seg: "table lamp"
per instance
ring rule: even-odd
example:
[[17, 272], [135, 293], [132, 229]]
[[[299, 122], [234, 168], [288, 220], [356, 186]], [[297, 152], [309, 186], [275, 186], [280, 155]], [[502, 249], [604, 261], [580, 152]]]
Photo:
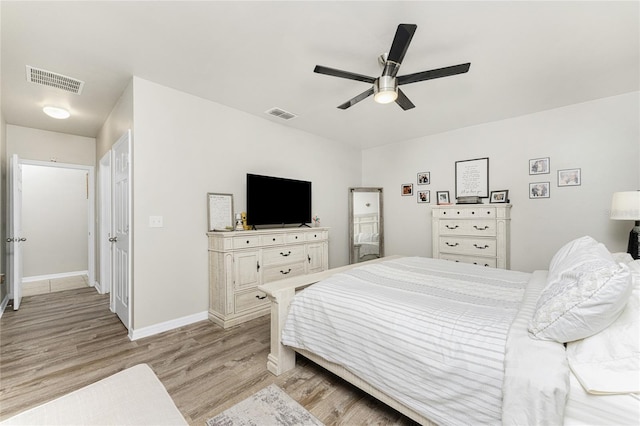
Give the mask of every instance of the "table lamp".
[[610, 218], [616, 220], [631, 220], [635, 221], [635, 225], [630, 232], [627, 252], [635, 259], [640, 259], [639, 247], [640, 237], [640, 191], [626, 191], [624, 192], [616, 192], [613, 194]]

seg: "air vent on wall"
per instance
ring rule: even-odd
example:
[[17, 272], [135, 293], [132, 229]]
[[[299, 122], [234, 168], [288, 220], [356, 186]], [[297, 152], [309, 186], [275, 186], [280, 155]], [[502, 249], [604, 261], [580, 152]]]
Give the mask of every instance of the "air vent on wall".
[[285, 120], [289, 120], [297, 117], [298, 116], [294, 114], [286, 111], [279, 108], [273, 108], [266, 111], [264, 112], [275, 117], [277, 117]]
[[53, 72], [28, 66], [26, 66], [27, 81], [37, 84], [57, 88], [75, 94], [81, 94], [85, 82], [76, 79]]

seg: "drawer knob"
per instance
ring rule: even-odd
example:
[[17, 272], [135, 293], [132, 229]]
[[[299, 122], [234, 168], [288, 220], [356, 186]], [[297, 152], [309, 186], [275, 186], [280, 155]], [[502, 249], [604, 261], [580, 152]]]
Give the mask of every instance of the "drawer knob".
[[472, 245], [478, 249], [485, 249], [490, 247], [487, 245], [482, 246], [478, 246], [478, 245], [474, 243], [474, 244]]
[[446, 245], [450, 247], [455, 247], [459, 245], [459, 243], [456, 243], [458, 242], [452, 244], [448, 242], [445, 242]]
[[446, 228], [451, 230], [456, 229], [460, 226], [457, 225], [453, 226], [447, 225], [446, 224]]
[[264, 295], [265, 296], [256, 295], [255, 297], [258, 299], [262, 300], [266, 298], [268, 296]]
[[280, 256], [281, 255], [284, 257], [286, 257], [290, 255], [291, 253], [291, 251], [289, 251], [286, 253], [280, 252]]
[[473, 227], [477, 230], [485, 230], [489, 228], [489, 226], [480, 227], [475, 225]]
[[291, 272], [291, 268], [289, 268], [286, 272], [282, 270], [279, 271], [284, 275], [286, 275], [290, 273]]

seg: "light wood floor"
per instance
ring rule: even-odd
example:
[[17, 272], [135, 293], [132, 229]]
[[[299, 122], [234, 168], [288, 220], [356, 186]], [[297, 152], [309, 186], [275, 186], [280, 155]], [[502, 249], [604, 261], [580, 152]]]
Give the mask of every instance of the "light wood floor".
[[24, 298], [18, 312], [8, 307], [0, 320], [0, 420], [60, 396], [139, 363], [147, 363], [161, 380], [183, 415], [191, 425], [203, 425], [206, 420], [270, 384], [275, 383], [327, 425], [414, 425], [412, 421], [310, 362], [301, 358], [293, 371], [277, 377], [265, 370], [269, 344], [269, 320], [268, 316], [225, 330], [208, 321], [203, 321], [158, 335], [134, 341], [128, 339], [126, 329], [108, 307], [108, 295], [100, 295], [91, 288], [32, 296]]

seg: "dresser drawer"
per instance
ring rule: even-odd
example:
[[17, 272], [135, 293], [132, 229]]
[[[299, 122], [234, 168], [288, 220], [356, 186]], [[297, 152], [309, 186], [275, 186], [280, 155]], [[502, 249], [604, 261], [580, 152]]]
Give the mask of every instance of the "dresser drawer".
[[442, 218], [459, 219], [492, 219], [496, 218], [496, 209], [492, 207], [488, 207], [474, 206], [475, 207], [463, 208], [458, 208], [454, 207], [445, 209], [434, 209], [434, 216]]
[[303, 262], [295, 263], [284, 264], [276, 267], [265, 268], [263, 272], [263, 278], [262, 282], [265, 283], [276, 281], [282, 279], [305, 274], [305, 265], [304, 260]]
[[496, 258], [488, 258], [468, 256], [461, 255], [445, 254], [444, 253], [439, 257], [442, 259], [458, 262], [465, 263], [474, 264], [483, 266], [497, 268], [497, 262]]
[[266, 296], [266, 294], [256, 289], [254, 290], [235, 294], [235, 311], [236, 313], [264, 306], [268, 304], [269, 300]]
[[275, 234], [271, 235], [263, 235], [262, 238], [262, 246], [280, 245], [284, 244], [285, 239], [285, 235], [283, 234]]
[[305, 254], [304, 245], [292, 245], [288, 246], [284, 246], [277, 248], [272, 248], [263, 250], [262, 258], [263, 260], [263, 266], [266, 267], [288, 263], [302, 262], [305, 258]]
[[462, 254], [476, 256], [486, 256], [495, 257], [497, 253], [497, 243], [495, 239], [483, 238], [471, 238], [451, 237], [445, 236], [440, 238], [439, 247], [439, 251], [443, 253], [449, 253]]
[[305, 241], [305, 234], [303, 233], [291, 233], [286, 235], [285, 239], [286, 243], [290, 244], [299, 242], [301, 243]]
[[319, 231], [315, 232], [310, 232], [306, 233], [306, 240], [309, 241], [323, 240], [326, 239], [326, 231]]
[[259, 235], [245, 235], [247, 236], [235, 237], [233, 239], [233, 249], [249, 248], [260, 247], [261, 243]]
[[496, 220], [463, 220], [441, 219], [439, 222], [439, 231], [441, 235], [457, 235], [480, 236], [496, 236]]

